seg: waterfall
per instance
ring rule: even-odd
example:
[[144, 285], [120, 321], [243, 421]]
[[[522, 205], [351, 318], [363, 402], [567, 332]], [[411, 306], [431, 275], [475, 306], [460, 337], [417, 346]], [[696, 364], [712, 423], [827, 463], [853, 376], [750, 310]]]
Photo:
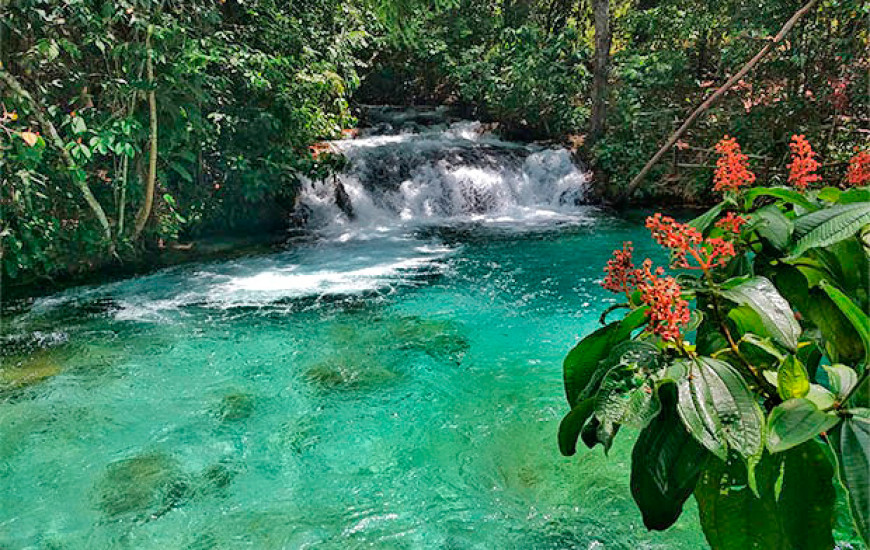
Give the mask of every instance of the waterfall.
[[382, 112], [378, 124], [357, 138], [332, 142], [332, 150], [345, 156], [348, 162], [346, 170], [334, 180], [304, 182], [300, 200], [310, 227], [322, 229], [338, 225], [389, 226], [419, 223], [446, 223], [465, 220], [525, 219], [529, 217], [569, 215], [585, 202], [587, 194], [587, 177], [566, 149], [504, 142], [489, 134], [480, 122], [433, 122], [433, 111], [423, 113], [426, 124], [421, 124], [405, 111], [393, 115], [391, 120]]

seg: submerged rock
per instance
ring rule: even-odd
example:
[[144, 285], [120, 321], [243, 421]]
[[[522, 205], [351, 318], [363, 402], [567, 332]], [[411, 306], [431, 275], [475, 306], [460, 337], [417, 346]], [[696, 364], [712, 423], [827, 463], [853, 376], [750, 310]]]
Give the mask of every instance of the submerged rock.
[[22, 358], [3, 358], [3, 365], [0, 369], [0, 392], [16, 390], [31, 386], [61, 373], [61, 368], [54, 358], [46, 352], [38, 352], [32, 355]]
[[312, 366], [306, 371], [305, 376], [309, 381], [323, 388], [358, 388], [382, 384], [394, 380], [399, 377], [399, 373], [388, 368], [369, 358], [342, 355], [338, 357], [331, 357]]
[[469, 347], [467, 339], [461, 335], [455, 323], [448, 321], [423, 319], [416, 317], [407, 317], [399, 320], [391, 329], [391, 336], [403, 349], [412, 349], [424, 352], [436, 359], [446, 359], [459, 362]]
[[228, 487], [230, 486], [238, 473], [238, 469], [227, 463], [222, 461], [205, 468], [195, 479], [192, 484], [192, 494], [196, 497], [203, 497], [214, 496], [221, 497], [226, 496]]
[[148, 453], [114, 462], [109, 465], [102, 477], [97, 483], [96, 490], [99, 507], [106, 515], [112, 518], [127, 515], [132, 515], [139, 519], [159, 517], [178, 505], [186, 497], [188, 486], [176, 460], [162, 453]]
[[222, 421], [229, 422], [244, 420], [252, 416], [255, 406], [255, 401], [252, 395], [242, 393], [228, 394], [222, 399], [219, 410], [219, 416]]
[[367, 319], [338, 325], [331, 329], [330, 340], [336, 343], [337, 348], [343, 350], [347, 349], [358, 350], [372, 355], [387, 354], [394, 350], [410, 350], [423, 352], [435, 359], [459, 362], [469, 347], [468, 340], [461, 333], [458, 325], [452, 321], [427, 319], [416, 316], [402, 316], [404, 317]]

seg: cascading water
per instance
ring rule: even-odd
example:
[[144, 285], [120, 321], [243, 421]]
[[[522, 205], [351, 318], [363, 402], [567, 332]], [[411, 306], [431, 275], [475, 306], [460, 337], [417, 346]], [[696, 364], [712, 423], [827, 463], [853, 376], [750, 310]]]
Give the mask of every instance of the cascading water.
[[586, 198], [587, 178], [580, 168], [575, 165], [568, 150], [504, 142], [487, 133], [479, 122], [462, 122], [409, 127], [407, 112], [400, 112], [391, 120], [405, 122], [394, 135], [380, 135], [394, 128], [393, 124], [382, 122], [373, 135], [332, 143], [333, 150], [348, 159], [348, 169], [335, 180], [304, 183], [300, 206], [306, 210], [310, 225], [316, 228], [356, 226], [382, 226], [416, 224], [439, 224], [463, 221], [528, 221], [538, 219], [573, 218]]

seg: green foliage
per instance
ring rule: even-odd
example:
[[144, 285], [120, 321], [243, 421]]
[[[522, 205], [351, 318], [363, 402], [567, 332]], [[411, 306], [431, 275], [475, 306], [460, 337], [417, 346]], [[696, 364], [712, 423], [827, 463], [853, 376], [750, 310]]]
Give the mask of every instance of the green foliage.
[[[834, 547], [835, 470], [847, 491], [858, 537], [868, 540], [868, 473], [870, 469], [870, 371], [867, 356], [870, 346], [870, 298], [867, 291], [870, 245], [861, 237], [870, 227], [866, 214], [870, 202], [852, 201], [866, 189], [842, 192], [757, 188], [728, 198], [690, 223], [666, 228], [677, 258], [671, 268], [685, 269], [679, 254], [700, 254], [695, 272], [686, 271], [673, 280], [687, 309], [694, 300], [693, 324], [674, 312], [675, 297], [663, 305], [655, 300], [669, 284], [662, 275], [608, 267], [608, 275], [640, 290], [640, 299], [630, 299], [625, 320], [632, 329], [620, 331], [618, 320], [579, 342], [565, 363], [569, 396], [582, 399], [560, 428], [560, 449], [573, 451], [578, 438], [608, 422], [608, 446], [628, 417], [598, 409], [602, 403], [631, 403], [638, 389], [646, 393], [654, 414], [632, 416], [633, 425], [641, 429], [632, 454], [632, 492], [648, 529], [668, 529], [679, 517], [684, 501], [694, 492], [704, 533], [714, 550], [751, 548], [828, 549]], [[728, 240], [733, 249], [721, 264], [704, 264], [703, 253], [691, 248], [704, 237]], [[745, 226], [728, 236], [716, 221], [725, 217], [743, 216]], [[683, 328], [678, 337], [660, 329], [661, 318], [672, 318]], [[613, 356], [632, 349], [642, 350], [641, 359], [614, 362]], [[567, 376], [582, 358], [584, 376]]]
[[[242, 229], [272, 212], [281, 217], [293, 206], [299, 179], [327, 163], [314, 161], [307, 147], [318, 140], [336, 137], [354, 122], [349, 109], [350, 96], [360, 81], [356, 73], [369, 40], [371, 8], [367, 2], [316, 0], [299, 4], [268, 0], [214, 2], [209, 0], [174, 3], [157, 0], [113, 0], [105, 2], [53, 2], [46, 0], [21, 0], [0, 6], [0, 64], [37, 100], [30, 102], [8, 87], [0, 86], [0, 125], [8, 137], [21, 136], [0, 143], [0, 203], [3, 209], [3, 273], [13, 278], [44, 276], [82, 269], [109, 258], [112, 248], [123, 253], [186, 235]], [[146, 95], [155, 92], [158, 133], [155, 205], [142, 242], [132, 242], [133, 219], [143, 202], [148, 169], [150, 115]], [[110, 220], [113, 243], [99, 232], [93, 213], [68, 186], [69, 165], [62, 160], [63, 149], [76, 165], [71, 175], [87, 184]], [[60, 147], [39, 120], [38, 112], [57, 130]], [[146, 59], [153, 61], [154, 79], [146, 73]], [[26, 143], [37, 131], [43, 134], [33, 146]]]

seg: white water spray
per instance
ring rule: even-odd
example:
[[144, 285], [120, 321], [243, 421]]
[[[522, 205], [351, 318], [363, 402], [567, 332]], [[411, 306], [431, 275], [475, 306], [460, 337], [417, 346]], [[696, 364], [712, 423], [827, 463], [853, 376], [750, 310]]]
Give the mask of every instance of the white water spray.
[[[480, 123], [461, 122], [391, 135], [378, 135], [336, 142], [332, 146], [348, 159], [348, 169], [335, 180], [304, 183], [300, 202], [312, 228], [346, 230], [350, 227], [381, 227], [452, 223], [459, 221], [497, 222], [575, 216], [587, 195], [587, 177], [574, 163], [568, 150], [503, 142], [483, 132]], [[336, 194], [339, 187], [346, 194], [349, 204], [342, 205]]]

